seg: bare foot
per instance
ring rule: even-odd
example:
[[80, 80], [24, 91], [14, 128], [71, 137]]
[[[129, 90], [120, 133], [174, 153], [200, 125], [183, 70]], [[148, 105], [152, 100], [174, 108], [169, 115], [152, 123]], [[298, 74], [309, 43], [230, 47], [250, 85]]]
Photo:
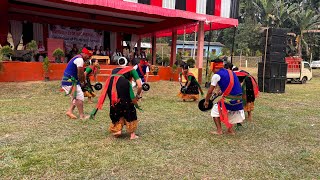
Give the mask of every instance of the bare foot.
[[78, 117], [73, 114], [69, 112], [67, 112], [66, 115], [71, 119], [78, 119], [76, 118]]
[[221, 131], [211, 131], [210, 134], [217, 135], [222, 135], [224, 133]]
[[90, 118], [90, 115], [85, 115], [80, 117], [81, 120], [85, 120]]
[[95, 102], [92, 101], [88, 101], [88, 104], [93, 104]]
[[122, 132], [121, 131], [117, 131], [119, 132], [113, 133], [113, 135], [116, 139], [117, 138], [120, 136], [121, 136]]
[[134, 135], [136, 134], [131, 134], [130, 140], [138, 139], [140, 137], [136, 135]]
[[235, 133], [233, 129], [228, 129], [227, 134], [234, 135], [235, 135]]

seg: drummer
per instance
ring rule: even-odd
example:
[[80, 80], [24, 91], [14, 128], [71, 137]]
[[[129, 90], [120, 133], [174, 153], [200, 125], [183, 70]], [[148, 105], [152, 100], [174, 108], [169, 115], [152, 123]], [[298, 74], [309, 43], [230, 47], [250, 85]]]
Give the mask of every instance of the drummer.
[[242, 103], [242, 91], [240, 83], [235, 73], [230, 70], [224, 69], [223, 62], [222, 60], [214, 60], [211, 64], [211, 70], [215, 73], [212, 77], [211, 81], [211, 85], [207, 93], [204, 104], [205, 107], [208, 107], [209, 103], [209, 99], [210, 99], [216, 86], [219, 85], [221, 90], [222, 98], [218, 102], [218, 103], [214, 105], [211, 111], [211, 115], [215, 123], [217, 130], [210, 133], [214, 134], [219, 135], [223, 134], [221, 123], [222, 121], [226, 125], [227, 129], [227, 133], [234, 135], [235, 133], [233, 129], [233, 124], [240, 123], [245, 119], [245, 116]]

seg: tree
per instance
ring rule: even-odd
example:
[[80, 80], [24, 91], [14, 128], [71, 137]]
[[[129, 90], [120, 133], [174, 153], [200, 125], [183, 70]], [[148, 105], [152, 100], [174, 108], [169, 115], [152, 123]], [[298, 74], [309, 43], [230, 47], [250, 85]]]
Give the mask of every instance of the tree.
[[316, 12], [311, 9], [307, 8], [306, 10], [303, 6], [300, 6], [299, 9], [294, 15], [292, 19], [298, 30], [298, 34], [300, 34], [297, 39], [298, 47], [298, 52], [301, 57], [302, 55], [302, 43], [304, 44], [307, 54], [308, 56], [309, 54], [309, 52], [308, 45], [305, 40], [304, 37], [304, 33], [311, 29], [316, 29], [319, 24], [320, 26], [320, 17], [319, 13]]

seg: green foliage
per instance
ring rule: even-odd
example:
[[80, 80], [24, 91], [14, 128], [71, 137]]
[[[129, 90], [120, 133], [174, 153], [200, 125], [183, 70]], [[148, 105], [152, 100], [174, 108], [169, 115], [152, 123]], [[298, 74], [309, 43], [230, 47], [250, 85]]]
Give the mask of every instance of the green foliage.
[[162, 61], [164, 66], [168, 66], [170, 62], [170, 58], [167, 56], [165, 56]]
[[177, 61], [181, 61], [183, 59], [182, 54], [183, 53], [179, 52], [176, 54], [176, 59]]
[[38, 51], [38, 46], [36, 41], [34, 40], [33, 40], [26, 45], [26, 49], [32, 52], [32, 53], [36, 53], [34, 52]]
[[161, 56], [158, 54], [156, 54], [156, 63], [159, 65], [161, 65], [163, 61]]
[[49, 69], [50, 63], [48, 57], [47, 57], [45, 58], [44, 59], [42, 65], [43, 65], [43, 69], [46, 75], [49, 71]]
[[262, 54], [260, 50], [258, 50], [255, 52], [255, 56], [262, 56]]
[[152, 61], [152, 55], [153, 54], [149, 53], [146, 55], [146, 59], [150, 62]]
[[228, 56], [232, 55], [231, 54], [231, 52], [229, 48], [225, 47], [223, 47], [221, 51], [223, 55]]
[[175, 63], [172, 67], [173, 74], [175, 71], [176, 73], [176, 71], [178, 67]]
[[194, 68], [195, 66], [195, 60], [193, 58], [189, 58], [187, 61], [187, 64], [190, 68]]
[[58, 58], [64, 57], [65, 55], [62, 49], [58, 48], [56, 49], [55, 49], [53, 53], [53, 57]]
[[5, 45], [7, 46], [3, 46], [0, 50], [0, 63], [2, 60], [6, 60], [10, 59], [10, 56], [12, 56], [14, 52], [10, 47], [11, 46]]

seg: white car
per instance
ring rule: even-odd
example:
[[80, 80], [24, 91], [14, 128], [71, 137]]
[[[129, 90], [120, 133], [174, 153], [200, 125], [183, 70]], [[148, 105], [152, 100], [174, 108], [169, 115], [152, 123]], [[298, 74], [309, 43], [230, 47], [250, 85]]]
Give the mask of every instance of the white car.
[[320, 60], [316, 61], [312, 61], [310, 65], [312, 69], [320, 68]]

